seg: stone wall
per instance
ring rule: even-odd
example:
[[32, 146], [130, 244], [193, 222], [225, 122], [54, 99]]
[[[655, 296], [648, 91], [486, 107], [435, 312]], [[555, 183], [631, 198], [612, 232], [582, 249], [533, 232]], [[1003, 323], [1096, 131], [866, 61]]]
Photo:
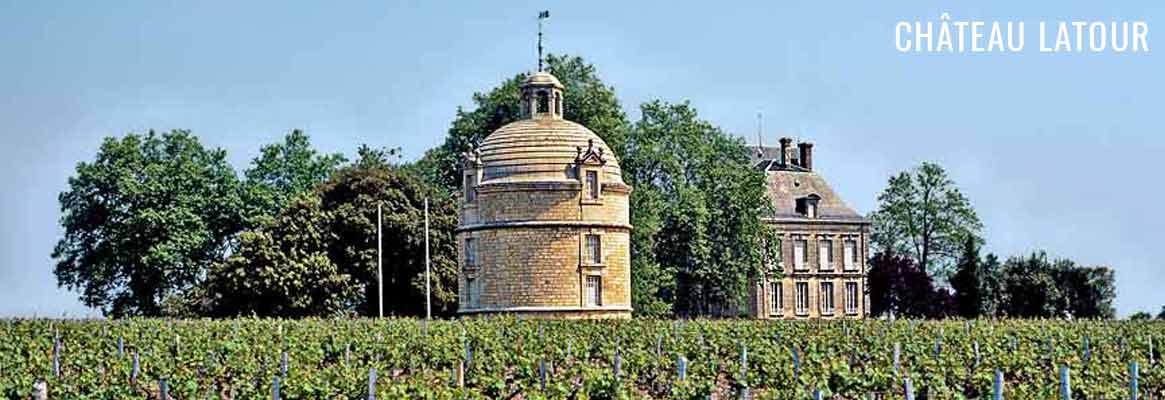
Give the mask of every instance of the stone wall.
[[[801, 221], [792, 220], [768, 221], [769, 225], [778, 231], [781, 242], [781, 266], [784, 276], [781, 280], [782, 309], [774, 309], [772, 283], [777, 280], [766, 277], [754, 282], [750, 287], [749, 313], [756, 318], [776, 318], [791, 319], [814, 318], [830, 319], [839, 318], [865, 318], [868, 314], [868, 300], [866, 280], [869, 235], [868, 224], [856, 222], [834, 222], [805, 219]], [[833, 313], [822, 314], [821, 282], [833, 282]], [[819, 240], [830, 240], [833, 263], [826, 269], [822, 269], [819, 263]], [[808, 291], [808, 308], [803, 312], [797, 312], [797, 286], [799, 282], [806, 283]], [[857, 308], [851, 312], [846, 311], [846, 283], [855, 283], [857, 287]], [[846, 269], [844, 265], [844, 244], [847, 239], [855, 241], [855, 251], [852, 269]], [[795, 254], [794, 247], [798, 239], [806, 241], [803, 268], [796, 268], [794, 260]]]

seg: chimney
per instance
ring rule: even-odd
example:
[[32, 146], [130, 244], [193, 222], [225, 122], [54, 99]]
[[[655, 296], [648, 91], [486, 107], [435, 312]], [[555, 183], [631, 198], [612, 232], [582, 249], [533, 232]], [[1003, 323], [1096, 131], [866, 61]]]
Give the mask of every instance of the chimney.
[[813, 143], [809, 142], [802, 142], [798, 144], [800, 152], [800, 162], [801, 166], [807, 170], [812, 170], [812, 151]]
[[783, 137], [779, 140], [780, 146], [780, 163], [782, 167], [787, 167], [791, 164], [792, 159], [789, 152], [792, 139], [787, 137]]

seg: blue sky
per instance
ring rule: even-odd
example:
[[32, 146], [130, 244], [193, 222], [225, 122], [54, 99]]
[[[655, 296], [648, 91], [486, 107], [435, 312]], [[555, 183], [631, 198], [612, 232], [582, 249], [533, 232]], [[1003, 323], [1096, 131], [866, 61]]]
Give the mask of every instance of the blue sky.
[[[1165, 193], [1160, 156], [1165, 153], [1165, 70], [1155, 29], [1164, 29], [1165, 2], [1141, 2], [856, 2], [848, 7], [829, 2], [475, 2], [42, 2], [0, 1], [0, 188], [0, 315], [88, 315], [73, 293], [57, 288], [49, 254], [60, 234], [57, 198], [78, 161], [91, 160], [102, 137], [151, 129], [190, 128], [208, 145], [225, 148], [241, 170], [261, 147], [295, 128], [306, 129], [320, 149], [351, 154], [359, 144], [401, 147], [409, 160], [440, 143], [457, 107], [469, 105], [471, 92], [490, 89], [506, 77], [535, 67], [535, 17], [542, 8], [551, 10], [546, 45], [550, 51], [584, 56], [616, 90], [633, 119], [639, 104], [650, 99], [690, 100], [705, 119], [755, 142], [755, 112], [763, 110], [766, 144], [786, 134], [816, 141], [815, 165], [861, 213], [872, 211], [889, 175], [927, 160], [942, 163], [975, 205], [986, 227], [987, 250], [1010, 256], [1041, 249], [1088, 264], [1105, 264], [1117, 269], [1118, 313], [1161, 309], [1165, 270], [1159, 250], [1165, 238]], [[893, 27], [899, 21], [936, 21], [944, 11], [956, 20], [1008, 21], [1139, 20], [1149, 22], [1149, 53], [1038, 53], [1034, 28], [1029, 26], [1027, 51], [1016, 54], [914, 54], [895, 51]]]

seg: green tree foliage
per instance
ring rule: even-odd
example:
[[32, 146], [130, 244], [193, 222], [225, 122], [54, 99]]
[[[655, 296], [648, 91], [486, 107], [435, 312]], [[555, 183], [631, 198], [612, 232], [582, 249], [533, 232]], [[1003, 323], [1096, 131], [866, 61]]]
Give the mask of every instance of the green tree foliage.
[[981, 243], [980, 232], [982, 225], [970, 203], [941, 166], [927, 161], [912, 170], [903, 172], [890, 178], [888, 186], [878, 197], [879, 207], [872, 215], [873, 225], [871, 239], [877, 251], [911, 255], [929, 273], [941, 279], [945, 278], [963, 243], [970, 238]]
[[342, 168], [313, 192], [301, 196], [271, 224], [257, 231], [244, 233], [240, 250], [212, 274], [208, 287], [207, 304], [215, 315], [317, 316], [350, 313], [377, 315], [377, 205], [382, 206], [384, 304], [386, 315], [423, 315], [425, 310], [424, 286], [424, 198], [430, 199], [430, 233], [433, 312], [438, 315], [450, 315], [456, 308], [456, 250], [453, 234], [457, 219], [454, 201], [443, 191], [425, 185], [421, 179], [402, 169], [395, 161], [397, 151], [372, 149], [365, 146], [359, 150], [359, 160]]
[[[505, 124], [516, 121], [521, 117], [520, 110], [521, 86], [528, 76], [524, 73], [510, 78], [488, 92], [473, 94], [474, 109], [470, 110], [458, 108], [453, 122], [442, 145], [428, 151], [422, 159], [417, 161], [415, 168], [428, 180], [439, 184], [451, 192], [457, 192], [460, 186], [461, 166], [460, 155], [479, 143], [488, 135]], [[549, 55], [547, 59], [548, 71], [557, 77], [564, 86], [564, 118], [588, 127], [604, 140], [608, 146], [618, 152], [622, 148], [628, 125], [628, 120], [612, 88], [601, 81], [594, 66], [577, 57]]]
[[982, 274], [980, 291], [981, 289], [982, 315], [998, 315], [998, 310], [1001, 305], [999, 300], [1002, 295], [1001, 283], [1002, 271], [1002, 267], [998, 257], [994, 254], [988, 254], [983, 260], [980, 266], [981, 276]]
[[319, 197], [310, 192], [299, 195], [279, 215], [262, 229], [241, 233], [238, 250], [223, 262], [215, 265], [208, 276], [201, 304], [194, 305], [202, 314], [214, 316], [255, 315], [286, 317], [322, 316], [342, 314], [350, 311], [363, 290], [361, 284], [329, 258], [328, 251], [334, 244], [334, 234], [330, 229], [331, 214], [322, 208]]
[[129, 134], [121, 138], [106, 138], [93, 161], [79, 163], [64, 192], [59, 197], [64, 235], [51, 254], [57, 264], [54, 271], [60, 285], [81, 292], [80, 299], [88, 306], [101, 308], [104, 314], [115, 317], [139, 315], [156, 316], [166, 312], [161, 305], [168, 297], [181, 296], [197, 282], [210, 264], [222, 257], [231, 238], [240, 228], [241, 191], [237, 176], [227, 161], [224, 150], [206, 148], [189, 131], [174, 131], [159, 135], [151, 131], [145, 135]]
[[769, 234], [761, 219], [768, 207], [763, 173], [752, 169], [741, 139], [731, 137], [706, 121], [700, 120], [695, 110], [688, 103], [672, 104], [656, 101], [641, 105], [642, 117], [631, 130], [621, 156], [625, 179], [636, 189], [632, 196], [631, 219], [635, 227], [633, 249], [633, 295], [642, 314], [663, 312], [663, 304], [672, 304], [678, 314], [713, 314], [725, 312], [741, 305], [749, 277], [769, 271], [761, 271], [764, 243]]
[[1133, 321], [1148, 321], [1152, 319], [1152, 315], [1147, 312], [1143, 311], [1139, 311], [1131, 315], [1129, 319]]
[[323, 206], [332, 213], [331, 226], [336, 242], [329, 252], [330, 258], [364, 285], [364, 295], [357, 309], [362, 315], [377, 315], [376, 215], [378, 203], [383, 208], [383, 274], [386, 315], [424, 315], [425, 307], [424, 288], [424, 198], [429, 197], [431, 262], [433, 313], [439, 315], [449, 315], [457, 309], [457, 251], [454, 234], [458, 219], [455, 199], [446, 192], [426, 185], [422, 179], [400, 168], [390, 157], [395, 156], [395, 151], [378, 151], [363, 146], [358, 160], [354, 165], [342, 169], [317, 189]]
[[335, 171], [347, 161], [342, 154], [319, 154], [311, 145], [309, 136], [297, 129], [284, 137], [282, 143], [270, 144], [262, 147], [259, 155], [253, 159], [251, 167], [245, 171], [245, 186], [247, 198], [249, 227], [254, 228], [270, 221], [296, 196], [310, 191], [316, 186], [324, 181]]
[[875, 255], [870, 261], [871, 266], [867, 279], [870, 296], [871, 315], [878, 315], [914, 318], [939, 318], [956, 313], [955, 300], [946, 289], [936, 288], [931, 278], [911, 257], [882, 252]]
[[1159, 320], [1165, 320], [1165, 306], [1162, 306], [1161, 311], [1157, 314], [1156, 318]]
[[1116, 312], [1112, 304], [1115, 297], [1115, 280], [1113, 271], [1106, 267], [1085, 267], [1064, 259], [1049, 261], [1047, 254], [1041, 251], [1026, 257], [1011, 257], [1004, 263], [1001, 280], [1002, 297], [998, 312], [1004, 316], [1015, 317], [1055, 317], [1066, 316], [1076, 318], [1112, 318]]
[[984, 310], [983, 297], [984, 275], [981, 270], [978, 247], [973, 238], [968, 238], [964, 245], [964, 251], [957, 264], [957, 269], [950, 281], [951, 286], [955, 293], [955, 299], [958, 315], [964, 318], [975, 318], [983, 314]]

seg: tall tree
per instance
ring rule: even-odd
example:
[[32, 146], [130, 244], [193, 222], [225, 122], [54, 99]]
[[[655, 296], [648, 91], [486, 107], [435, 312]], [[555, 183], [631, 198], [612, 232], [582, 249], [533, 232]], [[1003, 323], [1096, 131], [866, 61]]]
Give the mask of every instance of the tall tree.
[[[748, 279], [762, 272], [764, 244], [772, 232], [760, 221], [769, 206], [765, 192], [764, 174], [751, 168], [742, 140], [730, 136], [706, 121], [700, 120], [695, 110], [688, 103], [672, 104], [655, 101], [641, 105], [642, 117], [629, 133], [622, 157], [624, 177], [635, 189], [632, 195], [632, 223], [635, 228], [633, 248], [633, 297], [641, 302], [635, 306], [672, 304], [675, 312], [682, 314], [715, 314], [739, 308], [747, 290]], [[646, 311], [660, 311], [649, 307]]]
[[1161, 320], [1165, 320], [1165, 306], [1162, 306], [1161, 311], [1157, 314], [1156, 319]]
[[[528, 76], [522, 73], [505, 80], [498, 86], [485, 93], [474, 93], [472, 97], [475, 107], [470, 110], [459, 108], [442, 145], [427, 152], [414, 166], [426, 180], [440, 184], [452, 192], [457, 192], [460, 186], [461, 168], [460, 155], [479, 143], [488, 135], [502, 126], [521, 118], [520, 107], [521, 86]], [[551, 55], [547, 57], [547, 70], [558, 78], [565, 88], [564, 99], [564, 118], [586, 126], [597, 134], [617, 153], [622, 147], [629, 124], [613, 89], [600, 79], [594, 66], [579, 57]]]
[[222, 317], [249, 315], [280, 317], [330, 316], [351, 313], [363, 290], [363, 286], [328, 257], [329, 248], [335, 244], [334, 235], [330, 230], [331, 214], [322, 208], [319, 197], [310, 192], [299, 194], [276, 218], [261, 229], [242, 233], [238, 250], [212, 268], [198, 295], [190, 297], [198, 303], [192, 305], [192, 309], [203, 315]]
[[954, 290], [958, 313], [961, 317], [969, 319], [979, 317], [984, 312], [983, 301], [983, 276], [980, 266], [979, 252], [977, 244], [973, 238], [967, 238], [964, 245], [964, 250], [957, 264], [956, 272], [950, 280], [951, 286]]
[[875, 255], [870, 261], [871, 267], [867, 277], [870, 296], [871, 315], [893, 315], [898, 317], [921, 318], [939, 318], [956, 313], [953, 296], [945, 289], [936, 289], [930, 276], [910, 257], [882, 252]]
[[1115, 296], [1115, 275], [1111, 268], [1096, 266], [1091, 267], [1079, 265], [1070, 260], [1061, 259], [1054, 262], [1053, 275], [1062, 296], [1057, 303], [1061, 313], [1076, 318], [1094, 318], [1110, 319], [1115, 317], [1115, 310], [1113, 303]]
[[284, 137], [282, 142], [265, 145], [260, 149], [260, 155], [254, 158], [250, 168], [245, 171], [245, 184], [247, 199], [249, 227], [254, 228], [272, 220], [292, 198], [310, 191], [324, 181], [348, 160], [341, 154], [321, 154], [311, 146], [310, 137], [297, 128]]
[[69, 188], [59, 195], [63, 235], [51, 255], [56, 261], [55, 271], [59, 285], [82, 292], [80, 298], [85, 305], [100, 308], [108, 316], [155, 316], [164, 314], [162, 303], [172, 296], [181, 296], [199, 280], [210, 264], [223, 256], [230, 239], [241, 227], [240, 183], [223, 150], [206, 148], [188, 131], [177, 130], [159, 135], [151, 131], [144, 135], [129, 134], [121, 138], [106, 138], [94, 161], [78, 163], [74, 176], [69, 178]]
[[989, 253], [982, 262], [980, 267], [981, 279], [980, 293], [982, 302], [982, 315], [989, 316], [998, 315], [998, 311], [1002, 294], [1001, 282], [1002, 278], [1002, 267], [998, 257], [995, 254]]
[[982, 225], [970, 203], [941, 166], [926, 161], [915, 169], [903, 172], [889, 179], [888, 187], [878, 196], [879, 208], [872, 216], [873, 226], [871, 237], [873, 244], [878, 251], [910, 255], [933, 276], [944, 280], [962, 245], [969, 238], [981, 243], [980, 233]]
[[1052, 265], [1048, 260], [1045, 252], [1036, 252], [1026, 257], [1009, 257], [1003, 266], [1002, 285], [1003, 290], [1000, 311], [1004, 317], [1021, 318], [1052, 317], [1057, 316], [1057, 301], [1061, 296], [1059, 289], [1052, 275]]

